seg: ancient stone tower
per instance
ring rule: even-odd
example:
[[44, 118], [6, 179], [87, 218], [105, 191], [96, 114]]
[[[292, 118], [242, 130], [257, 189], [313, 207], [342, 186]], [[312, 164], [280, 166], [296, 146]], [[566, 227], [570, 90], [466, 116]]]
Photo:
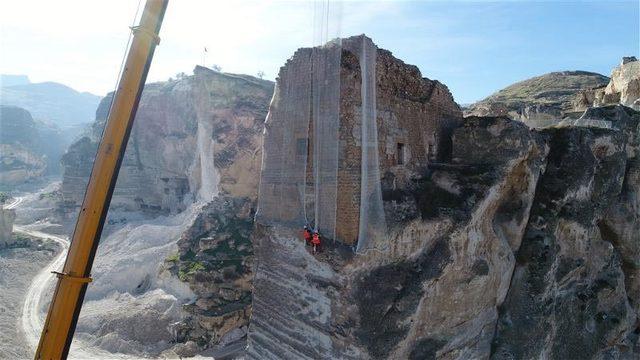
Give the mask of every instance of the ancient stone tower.
[[361, 35], [328, 43], [321, 47], [299, 49], [280, 70], [266, 123], [259, 206], [257, 220], [263, 224], [276, 224], [300, 227], [306, 222], [316, 225], [324, 236], [350, 245], [367, 241], [386, 230], [381, 182], [384, 178], [387, 189], [404, 189], [416, 177], [424, 173], [428, 164], [446, 158], [450, 150], [450, 131], [462, 119], [462, 112], [445, 85], [422, 77], [417, 67], [406, 64], [387, 51], [377, 48], [370, 38]]

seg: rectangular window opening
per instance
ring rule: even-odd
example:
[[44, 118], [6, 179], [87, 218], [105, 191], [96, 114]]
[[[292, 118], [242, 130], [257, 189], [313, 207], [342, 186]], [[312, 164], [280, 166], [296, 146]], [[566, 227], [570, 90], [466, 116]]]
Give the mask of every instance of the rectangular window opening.
[[433, 161], [435, 159], [435, 155], [434, 146], [433, 144], [428, 144], [428, 158]]
[[402, 143], [398, 143], [397, 146], [397, 164], [399, 165], [403, 165], [405, 162], [405, 145]]

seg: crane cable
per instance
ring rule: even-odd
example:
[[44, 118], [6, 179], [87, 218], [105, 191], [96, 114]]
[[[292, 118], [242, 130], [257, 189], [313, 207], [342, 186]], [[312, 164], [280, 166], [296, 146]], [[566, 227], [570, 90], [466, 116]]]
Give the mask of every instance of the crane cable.
[[[116, 92], [120, 84], [121, 76], [124, 70], [124, 65], [128, 54], [130, 49], [129, 48], [131, 41], [133, 37], [133, 29], [135, 28], [135, 24], [138, 17], [141, 5], [142, 0], [138, 0], [135, 13], [129, 28], [130, 29], [128, 39], [123, 51], [123, 55], [121, 60], [121, 64], [119, 68], [118, 74], [116, 78], [117, 79], [115, 85], [111, 94], [115, 95]], [[111, 112], [111, 108], [113, 103], [114, 96], [112, 96], [109, 106], [109, 110], [105, 119], [109, 119], [108, 118]], [[100, 137], [101, 140], [104, 133], [105, 125], [102, 129]]]

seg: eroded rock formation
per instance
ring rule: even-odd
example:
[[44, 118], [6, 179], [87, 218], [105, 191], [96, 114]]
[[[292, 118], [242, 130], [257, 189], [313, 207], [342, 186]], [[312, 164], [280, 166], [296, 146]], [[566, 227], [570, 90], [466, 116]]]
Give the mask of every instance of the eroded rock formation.
[[454, 131], [452, 162], [431, 165], [432, 173], [416, 182], [416, 188], [386, 193], [387, 220], [395, 209], [411, 207], [419, 210], [416, 216], [395, 224], [390, 252], [353, 256], [349, 250], [329, 245], [320, 257], [311, 256], [297, 234], [272, 227], [257, 228], [258, 246], [250, 354], [257, 358], [410, 358], [539, 358], [543, 354], [563, 360], [579, 352], [587, 358], [615, 357], [632, 358], [638, 355], [638, 247], [637, 166], [637, 133], [640, 114], [623, 107], [610, 107], [593, 114], [614, 123], [614, 129], [575, 127], [556, 128], [535, 132], [507, 118], [466, 118], [464, 125]]
[[13, 233], [13, 225], [16, 215], [14, 209], [5, 209], [0, 205], [0, 248], [5, 247], [11, 245], [14, 241], [12, 231]]
[[[638, 233], [629, 236], [628, 229], [638, 227], [638, 212], [628, 212], [630, 191], [629, 182], [636, 188], [640, 185], [627, 170], [636, 161], [638, 154], [638, 134], [640, 115], [627, 108], [616, 107], [597, 110], [598, 114], [590, 114], [613, 122], [614, 130], [591, 128], [553, 128], [540, 132], [546, 138], [550, 149], [545, 170], [538, 183], [527, 227], [523, 235], [522, 244], [516, 253], [516, 264], [507, 297], [501, 307], [494, 341], [493, 358], [538, 358], [544, 356], [559, 359], [571, 358], [578, 353], [584, 358], [631, 358], [639, 355], [637, 345], [637, 330], [638, 312], [631, 307], [637, 303], [633, 288], [624, 284], [634, 272], [623, 259], [637, 261], [637, 256], [628, 247], [638, 245]], [[610, 227], [611, 216], [619, 221], [617, 227]], [[628, 216], [620, 223], [619, 212], [626, 212]]]
[[[544, 142], [524, 126], [504, 118], [491, 119], [475, 118], [468, 121], [453, 134], [453, 162], [446, 165], [435, 165], [431, 176], [417, 180], [414, 187], [385, 192], [385, 204], [388, 222], [396, 212], [412, 207], [416, 211], [394, 223], [389, 252], [372, 252], [356, 256], [347, 248], [329, 246], [320, 257], [312, 257], [294, 233], [284, 234], [276, 229], [259, 229], [260, 239], [252, 321], [250, 334], [252, 355], [257, 358], [297, 357], [318, 358], [427, 358], [439, 351], [470, 358], [488, 356], [499, 304], [509, 289], [510, 272], [515, 262], [513, 252], [519, 245], [519, 238], [526, 224], [535, 186], [546, 151]], [[277, 312], [279, 321], [266, 321]], [[503, 142], [504, 138], [513, 138], [513, 142]]]
[[[222, 73], [197, 66], [193, 75], [161, 83], [149, 84], [145, 87], [111, 204], [109, 215], [94, 268], [94, 282], [88, 294], [84, 312], [92, 314], [79, 319], [78, 333], [110, 351], [157, 355], [164, 350], [170, 353], [166, 356], [188, 355], [221, 342], [237, 340], [238, 332], [245, 331], [250, 311], [250, 286], [252, 249], [249, 237], [258, 188], [263, 126], [274, 83], [249, 76]], [[71, 218], [80, 205], [111, 99], [107, 96], [98, 109], [92, 133], [76, 142], [63, 159], [65, 167], [62, 189], [65, 210]], [[147, 337], [143, 331], [134, 331], [140, 327], [150, 331]], [[136, 251], [126, 250], [133, 245]]]
[[0, 183], [4, 188], [35, 180], [41, 177], [45, 172], [46, 168], [46, 164], [42, 156], [33, 153], [21, 146], [4, 144], [0, 144], [0, 154], [2, 154], [0, 160]]
[[597, 93], [593, 103], [595, 106], [599, 106], [618, 103], [640, 110], [640, 61], [634, 57], [624, 57], [620, 65], [612, 70], [611, 79], [609, 83], [603, 91]]
[[191, 289], [197, 296], [197, 300], [184, 308], [190, 314], [177, 329], [177, 341], [183, 343], [193, 341], [201, 348], [223, 345], [241, 338], [245, 336], [251, 311], [251, 297], [253, 248], [250, 237], [253, 226], [253, 218], [256, 199], [224, 196], [216, 198], [204, 208], [188, 231], [184, 233], [178, 243], [179, 253], [167, 260], [168, 269], [182, 280], [188, 282]]
[[[197, 66], [194, 75], [171, 81], [146, 85], [141, 100], [112, 201], [112, 208], [121, 208], [134, 211], [141, 210], [150, 213], [175, 213], [184, 210], [189, 203], [197, 200], [210, 201], [219, 192], [239, 196], [257, 197], [257, 177], [259, 169], [261, 156], [260, 149], [261, 127], [272, 92], [273, 83], [248, 76], [220, 73]], [[65, 206], [72, 213], [80, 206], [95, 154], [111, 101], [111, 96], [106, 96], [97, 111], [92, 133], [73, 144], [63, 158], [64, 172], [62, 191]]]
[[[153, 311], [132, 320], [139, 308], [84, 325], [83, 331], [109, 334], [115, 328], [124, 341], [112, 342], [118, 346], [132, 341], [168, 348], [168, 342], [179, 342], [168, 355], [192, 356], [202, 349], [228, 344], [249, 334], [248, 358], [260, 359], [301, 358], [392, 359], [541, 358], [566, 359], [578, 353], [587, 358], [633, 358], [639, 355], [640, 276], [639, 113], [621, 106], [590, 109], [581, 117], [610, 123], [610, 129], [591, 127], [558, 127], [536, 131], [505, 116], [463, 118], [445, 85], [422, 77], [418, 70], [378, 48], [375, 69], [380, 180], [389, 247], [354, 255], [351, 225], [357, 225], [361, 168], [362, 62], [350, 42], [363, 40], [358, 37], [344, 40], [340, 64], [340, 141], [342, 170], [355, 176], [341, 178], [345, 191], [337, 192], [344, 237], [325, 242], [323, 252], [314, 256], [299, 237], [300, 223], [292, 227], [254, 223], [260, 166], [263, 120], [271, 93], [270, 82], [197, 68], [194, 76], [150, 86], [145, 92], [114, 199], [114, 206], [153, 214], [178, 212], [194, 201], [208, 202], [178, 241], [178, 250], [159, 260], [163, 276], [180, 278], [194, 298], [178, 316], [169, 296], [148, 305]], [[101, 126], [98, 120], [93, 135], [77, 142], [67, 155], [64, 194], [69, 209], [78, 207]], [[585, 83], [569, 81], [572, 91], [528, 92], [545, 101], [538, 103], [516, 96], [517, 109], [504, 111], [523, 120], [533, 114], [560, 116], [576, 110], [570, 99]], [[298, 157], [299, 142], [292, 138], [284, 149], [278, 111], [302, 94], [275, 90], [264, 149]], [[311, 49], [300, 49], [281, 71], [278, 88], [306, 73]], [[561, 78], [586, 77], [600, 87], [604, 77], [595, 74], [561, 73]], [[153, 327], [149, 342], [133, 330], [137, 325]], [[144, 294], [155, 282], [145, 276], [134, 291]], [[109, 99], [104, 101], [96, 118], [104, 120]], [[313, 138], [301, 150], [313, 149]], [[180, 322], [164, 328], [178, 317]]]

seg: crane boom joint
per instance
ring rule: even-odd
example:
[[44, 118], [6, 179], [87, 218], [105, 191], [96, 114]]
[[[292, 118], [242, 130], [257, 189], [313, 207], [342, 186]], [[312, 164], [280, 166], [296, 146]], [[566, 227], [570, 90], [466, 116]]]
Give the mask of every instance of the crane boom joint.
[[67, 273], [58, 272], [56, 271], [52, 271], [56, 276], [58, 278], [62, 280], [65, 280], [75, 282], [84, 283], [88, 283], [92, 282], [93, 279], [90, 277], [80, 277], [71, 275]]
[[144, 26], [134, 26], [130, 28], [134, 36], [138, 34], [142, 34], [146, 35], [152, 39], [155, 43], [157, 45], [159, 45], [160, 41], [161, 40], [159, 36], [152, 31], [143, 27]]

